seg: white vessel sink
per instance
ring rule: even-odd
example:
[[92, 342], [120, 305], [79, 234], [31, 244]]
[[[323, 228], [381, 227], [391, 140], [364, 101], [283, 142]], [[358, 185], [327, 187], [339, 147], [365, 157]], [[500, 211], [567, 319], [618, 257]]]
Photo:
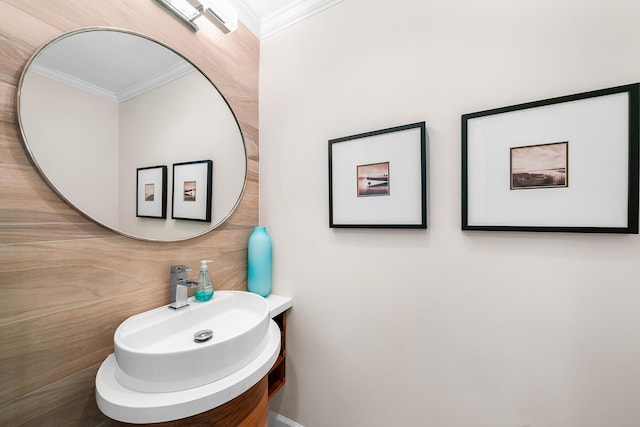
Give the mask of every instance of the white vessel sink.
[[[163, 306], [128, 318], [117, 329], [114, 336], [115, 378], [123, 386], [129, 389], [144, 392], [170, 392], [189, 389], [211, 383], [232, 374], [252, 362], [267, 346], [270, 317], [269, 305], [265, 299], [253, 293], [234, 291], [216, 291], [210, 301], [201, 303], [190, 299], [188, 307], [178, 310]], [[203, 343], [193, 339], [199, 331], [213, 331], [212, 337]]]

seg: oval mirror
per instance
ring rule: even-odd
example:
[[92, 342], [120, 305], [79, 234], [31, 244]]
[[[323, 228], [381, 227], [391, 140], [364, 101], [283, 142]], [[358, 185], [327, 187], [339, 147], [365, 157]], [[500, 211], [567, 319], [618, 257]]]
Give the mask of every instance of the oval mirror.
[[246, 147], [237, 119], [221, 94], [202, 72], [173, 50], [142, 35], [116, 29], [90, 28], [67, 33], [48, 43], [35, 53], [23, 71], [18, 90], [18, 119], [24, 143], [35, 166], [46, 181], [67, 203], [98, 223], [121, 234], [140, 239], [158, 241], [178, 241], [201, 235], [223, 223], [238, 205], [244, 191], [247, 174]]

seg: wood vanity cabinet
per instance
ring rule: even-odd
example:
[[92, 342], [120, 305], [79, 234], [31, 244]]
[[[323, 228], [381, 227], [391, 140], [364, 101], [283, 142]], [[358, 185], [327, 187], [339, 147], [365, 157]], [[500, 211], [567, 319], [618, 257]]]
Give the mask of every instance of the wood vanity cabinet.
[[268, 399], [270, 400], [284, 385], [286, 381], [285, 369], [286, 349], [286, 311], [273, 318], [280, 330], [281, 343], [280, 352], [276, 361], [268, 374]]
[[268, 380], [264, 376], [260, 381], [244, 393], [230, 401], [220, 406], [200, 414], [189, 417], [171, 421], [155, 423], [134, 424], [112, 420], [112, 425], [119, 427], [184, 427], [188, 426], [195, 427], [199, 426], [220, 427], [267, 427], [268, 419]]

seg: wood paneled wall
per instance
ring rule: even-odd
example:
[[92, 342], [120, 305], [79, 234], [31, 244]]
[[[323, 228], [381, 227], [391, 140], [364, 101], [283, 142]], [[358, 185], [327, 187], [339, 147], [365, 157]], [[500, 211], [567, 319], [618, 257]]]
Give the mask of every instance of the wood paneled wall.
[[[99, 365], [113, 349], [113, 334], [117, 326], [128, 316], [169, 302], [168, 280], [170, 265], [183, 263], [194, 267], [193, 278], [197, 275], [198, 259], [213, 259], [210, 269], [217, 289], [246, 289], [246, 255], [247, 241], [252, 229], [258, 222], [258, 89], [259, 41], [243, 26], [226, 36], [215, 30], [194, 33], [152, 0], [111, 0], [103, 2], [79, 0], [0, 0], [0, 106], [0, 425], [15, 426], [110, 425], [95, 405], [94, 380]], [[145, 34], [181, 52], [209, 76], [229, 102], [239, 121], [246, 141], [249, 159], [248, 183], [243, 198], [236, 211], [224, 225], [201, 237], [178, 243], [145, 242], [124, 237], [96, 225], [65, 204], [42, 180], [31, 164], [22, 146], [16, 119], [16, 92], [21, 71], [32, 54], [47, 41], [67, 31], [90, 26], [118, 27]]]

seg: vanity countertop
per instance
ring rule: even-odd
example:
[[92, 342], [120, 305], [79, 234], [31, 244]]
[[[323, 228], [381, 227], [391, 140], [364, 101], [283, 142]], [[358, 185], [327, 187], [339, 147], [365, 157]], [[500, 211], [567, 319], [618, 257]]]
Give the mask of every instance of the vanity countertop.
[[265, 298], [269, 304], [270, 310], [270, 314], [271, 318], [273, 318], [292, 307], [293, 303], [293, 299], [291, 297], [287, 297], [271, 294]]
[[[134, 423], [146, 423], [163, 422], [191, 416], [214, 408], [231, 400], [250, 388], [266, 375], [277, 359], [280, 348], [280, 331], [276, 323], [272, 320], [269, 329], [266, 348], [252, 362], [229, 376], [209, 384], [181, 391], [158, 393], [148, 393], [131, 390], [124, 387], [115, 379], [115, 357], [113, 353], [103, 362], [96, 376], [96, 399], [101, 410], [109, 417], [120, 421]], [[293, 306], [292, 298], [271, 294], [266, 298], [272, 319]]]

